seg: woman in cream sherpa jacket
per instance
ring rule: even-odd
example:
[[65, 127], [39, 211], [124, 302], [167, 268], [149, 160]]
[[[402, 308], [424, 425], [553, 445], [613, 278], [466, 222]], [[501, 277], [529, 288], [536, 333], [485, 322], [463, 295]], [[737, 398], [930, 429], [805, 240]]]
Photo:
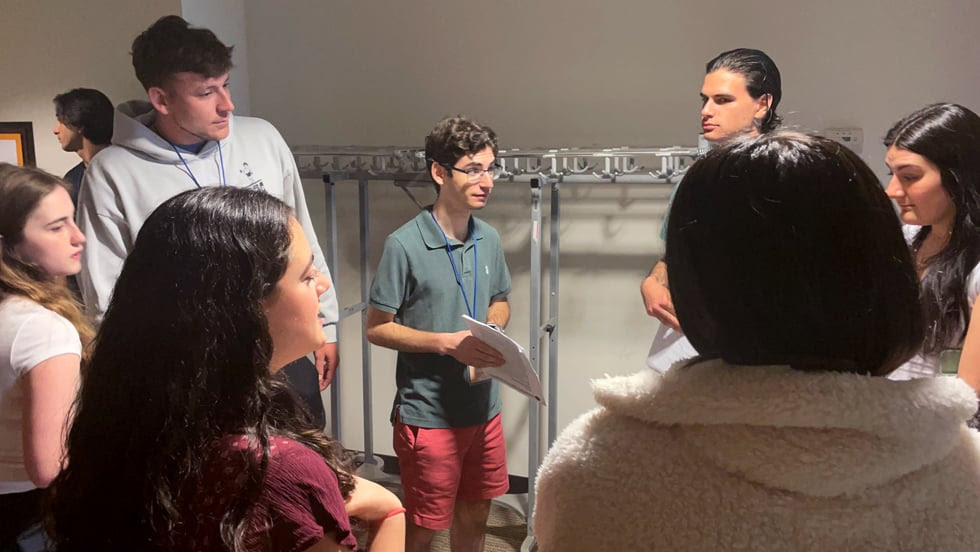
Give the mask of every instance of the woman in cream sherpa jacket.
[[667, 251], [671, 289], [681, 326], [702, 357], [662, 375], [652, 371], [594, 382], [595, 397], [600, 406], [567, 427], [549, 453], [538, 475], [534, 526], [540, 552], [667, 550], [671, 551], [980, 551], [980, 436], [963, 425], [976, 408], [975, 393], [960, 380], [941, 378], [896, 383], [883, 377], [921, 346], [922, 324], [916, 307], [917, 282], [898, 222], [872, 171], [855, 155], [829, 141], [782, 132], [720, 148], [690, 169], [678, 191], [668, 229]]
[[595, 396], [601, 407], [571, 423], [557, 440], [539, 474], [535, 526], [540, 551], [741, 550], [822, 551], [907, 550], [980, 551], [980, 435], [962, 424], [977, 406], [973, 391], [957, 378], [934, 378], [900, 382], [854, 374], [803, 372], [780, 366], [731, 366], [718, 359], [672, 369], [665, 377], [652, 370], [594, 382]]

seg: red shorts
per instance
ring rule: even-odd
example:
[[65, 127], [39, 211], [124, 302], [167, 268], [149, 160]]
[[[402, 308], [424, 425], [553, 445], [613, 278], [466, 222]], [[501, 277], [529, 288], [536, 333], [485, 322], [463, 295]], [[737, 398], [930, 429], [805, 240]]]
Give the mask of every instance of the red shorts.
[[435, 530], [448, 529], [452, 523], [455, 500], [474, 501], [486, 500], [505, 494], [509, 488], [505, 442], [499, 413], [488, 422], [473, 426], [454, 428], [424, 428], [402, 424], [396, 417], [393, 435], [394, 449], [398, 457], [408, 520], [420, 527]]

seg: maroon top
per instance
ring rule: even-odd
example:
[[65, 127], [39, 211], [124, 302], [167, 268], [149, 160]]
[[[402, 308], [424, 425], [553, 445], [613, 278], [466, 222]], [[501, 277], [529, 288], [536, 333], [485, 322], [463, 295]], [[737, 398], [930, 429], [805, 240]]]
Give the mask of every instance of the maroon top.
[[[274, 550], [278, 552], [296, 552], [305, 550], [326, 537], [356, 550], [356, 540], [352, 533], [336, 475], [320, 455], [303, 445], [285, 437], [271, 437], [270, 442], [270, 459], [264, 488], [252, 511], [252, 523], [245, 537], [246, 550]], [[226, 512], [229, 501], [241, 486], [247, 459], [247, 437], [239, 435], [225, 437], [216, 444], [214, 459], [204, 470], [204, 481], [212, 483], [202, 485], [191, 501], [196, 506], [191, 513], [196, 519], [190, 522], [185, 549], [205, 551], [226, 550], [220, 536], [219, 520]]]

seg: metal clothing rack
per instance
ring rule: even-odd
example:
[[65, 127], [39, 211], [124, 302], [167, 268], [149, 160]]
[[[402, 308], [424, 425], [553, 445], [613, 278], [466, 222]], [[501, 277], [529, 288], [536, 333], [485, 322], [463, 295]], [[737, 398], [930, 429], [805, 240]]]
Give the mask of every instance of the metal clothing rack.
[[[504, 169], [498, 181], [527, 182], [531, 188], [530, 314], [529, 359], [536, 373], [541, 376], [541, 344], [546, 335], [548, 340], [547, 382], [547, 447], [541, 447], [540, 403], [529, 398], [528, 499], [525, 515], [528, 521], [528, 535], [521, 550], [534, 550], [535, 543], [531, 521], [534, 504], [534, 487], [537, 469], [545, 453], [557, 437], [558, 375], [560, 216], [560, 189], [562, 184], [672, 184], [680, 178], [701, 152], [693, 147], [617, 147], [597, 148], [514, 149], [499, 151], [497, 159]], [[372, 372], [370, 348], [365, 331], [371, 269], [369, 265], [369, 184], [373, 182], [394, 182], [421, 208], [411, 189], [431, 185], [423, 151], [415, 147], [301, 146], [292, 149], [302, 177], [323, 179], [330, 232], [327, 262], [335, 282], [338, 277], [338, 235], [335, 185], [340, 182], [356, 182], [358, 187], [361, 301], [340, 310], [340, 319], [361, 314], [364, 451], [360, 470], [365, 477], [382, 477], [373, 445]], [[542, 212], [543, 190], [549, 190], [550, 215], [547, 220], [549, 235], [549, 300], [547, 313], [542, 321], [542, 240], [545, 222]], [[341, 400], [339, 391], [341, 375], [338, 371], [331, 389], [331, 432], [341, 441]]]

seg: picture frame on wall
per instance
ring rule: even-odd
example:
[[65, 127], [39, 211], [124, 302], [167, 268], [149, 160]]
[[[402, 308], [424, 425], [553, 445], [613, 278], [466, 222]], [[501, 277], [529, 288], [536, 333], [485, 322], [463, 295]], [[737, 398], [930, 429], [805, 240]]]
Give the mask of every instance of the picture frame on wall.
[[0, 161], [20, 166], [36, 166], [36, 160], [33, 135], [33, 126], [31, 122], [0, 122]]

